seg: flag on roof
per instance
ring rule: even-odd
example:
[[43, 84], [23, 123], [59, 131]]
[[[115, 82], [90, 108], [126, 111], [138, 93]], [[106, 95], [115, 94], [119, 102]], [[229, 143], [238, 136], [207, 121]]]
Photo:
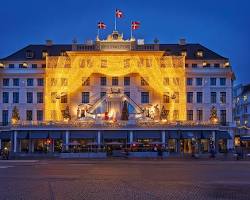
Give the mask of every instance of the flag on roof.
[[132, 30], [135, 30], [139, 28], [140, 26], [140, 22], [136, 21], [132, 21], [131, 26]]
[[123, 17], [123, 12], [121, 10], [117, 9], [116, 8], [116, 13], [115, 14], [117, 18], [119, 18]]
[[105, 23], [103, 22], [98, 22], [98, 26], [97, 24], [98, 28], [99, 29], [105, 29], [106, 27]]

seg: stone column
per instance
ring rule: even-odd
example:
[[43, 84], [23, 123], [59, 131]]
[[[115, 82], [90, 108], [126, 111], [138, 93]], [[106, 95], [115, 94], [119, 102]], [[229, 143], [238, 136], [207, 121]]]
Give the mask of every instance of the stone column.
[[166, 136], [165, 131], [162, 131], [161, 134], [161, 142], [163, 143], [163, 147], [165, 147], [166, 140]]
[[129, 131], [129, 143], [132, 143], [133, 141], [133, 131]]
[[102, 148], [101, 147], [101, 131], [98, 131], [97, 134], [97, 139], [98, 149]]
[[13, 152], [16, 153], [17, 151], [17, 131], [14, 131], [13, 144], [14, 144], [13, 147]]
[[66, 146], [65, 150], [68, 151], [69, 149], [68, 142], [69, 144], [69, 132], [70, 131], [66, 130], [65, 135], [65, 148]]

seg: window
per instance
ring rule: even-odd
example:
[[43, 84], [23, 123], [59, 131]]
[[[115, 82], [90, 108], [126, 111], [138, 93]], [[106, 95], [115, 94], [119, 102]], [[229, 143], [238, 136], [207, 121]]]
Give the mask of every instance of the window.
[[216, 78], [210, 78], [210, 86], [216, 86]]
[[187, 56], [187, 51], [186, 50], [182, 50], [181, 52], [181, 56]]
[[206, 64], [202, 66], [206, 68], [207, 67], [208, 69], [211, 65], [211, 64], [206, 62]]
[[202, 121], [203, 119], [203, 110], [197, 110], [197, 119], [198, 121]]
[[40, 86], [44, 86], [44, 79], [42, 78], [38, 78], [37, 81], [37, 85]]
[[57, 79], [55, 78], [51, 78], [50, 82], [51, 80], [50, 84], [51, 83], [50, 85], [52, 86], [56, 86], [57, 84]]
[[101, 68], [106, 68], [107, 66], [107, 60], [103, 60], [105, 59], [101, 60]]
[[66, 78], [61, 78], [61, 86], [67, 86], [68, 84], [68, 79]]
[[173, 78], [173, 81], [174, 85], [179, 86], [180, 84], [180, 79], [176, 77], [177, 78]]
[[105, 77], [100, 77], [100, 85], [102, 86], [106, 86], [107, 84], [107, 78]]
[[61, 103], [67, 103], [67, 94], [66, 93], [62, 93], [61, 96]]
[[9, 103], [9, 93], [7, 92], [3, 92], [3, 103]]
[[56, 103], [56, 101], [57, 93], [55, 92], [51, 92], [51, 103]]
[[179, 118], [179, 111], [178, 110], [174, 110], [173, 113], [173, 120], [178, 120]]
[[4, 126], [8, 125], [9, 121], [9, 114], [8, 110], [3, 110], [2, 113], [2, 118], [3, 126]]
[[202, 92], [197, 92], [197, 103], [202, 103], [202, 96], [203, 96]]
[[19, 103], [19, 92], [13, 92], [13, 103]]
[[33, 103], [33, 93], [31, 92], [27, 92], [26, 95], [27, 99], [27, 103]]
[[82, 92], [82, 103], [89, 103], [89, 101], [90, 93], [88, 92]]
[[170, 101], [169, 92], [165, 92], [163, 95], [163, 103], [170, 103]]
[[19, 64], [19, 68], [27, 68], [28, 66], [28, 64], [26, 63], [21, 63], [23, 64]]
[[27, 50], [26, 53], [26, 58], [33, 58], [34, 56], [34, 52], [30, 50]]
[[196, 78], [196, 85], [198, 86], [202, 86], [202, 78]]
[[15, 65], [13, 64], [9, 64], [9, 68], [15, 68]]
[[34, 83], [33, 78], [28, 78], [27, 81], [27, 86], [33, 86], [33, 81]]
[[32, 68], [37, 68], [37, 64], [32, 64]]
[[221, 124], [225, 124], [226, 122], [226, 110], [220, 110], [220, 120]]
[[130, 77], [124, 77], [124, 86], [129, 86], [130, 84]]
[[168, 86], [169, 84], [169, 78], [168, 77], [164, 77], [163, 80], [163, 84], [164, 86]]
[[148, 86], [148, 84], [146, 80], [142, 77], [141, 78], [141, 86]]
[[175, 103], [179, 103], [179, 92], [174, 92], [173, 98], [174, 96], [174, 101]]
[[104, 97], [106, 94], [106, 92], [101, 92], [100, 94], [100, 98]]
[[13, 86], [19, 86], [19, 78], [14, 78], [13, 81]]
[[226, 78], [220, 78], [220, 84], [221, 86], [225, 86], [226, 84]]
[[192, 68], [197, 68], [197, 64], [195, 63], [193, 63], [192, 66]]
[[189, 121], [193, 121], [193, 110], [187, 110], [187, 120]]
[[46, 68], [46, 64], [42, 64], [42, 68]]
[[90, 77], [85, 78], [87, 77], [83, 77], [82, 80], [82, 86], [90, 86]]
[[149, 103], [149, 92], [141, 92], [141, 103]]
[[48, 52], [45, 50], [43, 50], [42, 53], [42, 59], [44, 59], [48, 56]]
[[220, 102], [224, 104], [226, 103], [226, 92], [220, 92]]
[[126, 91], [126, 92], [123, 93], [130, 98], [130, 92]]
[[118, 77], [112, 77], [112, 85], [114, 86], [118, 86]]
[[193, 78], [187, 78], [187, 84], [188, 86], [192, 86], [193, 82]]
[[37, 103], [43, 103], [43, 92], [37, 92]]
[[32, 110], [26, 110], [26, 120], [28, 121], [32, 121]]
[[43, 110], [37, 110], [37, 121], [43, 121]]
[[217, 101], [217, 93], [215, 92], [211, 92], [211, 103], [216, 103]]
[[193, 103], [193, 92], [187, 92], [187, 103]]
[[215, 68], [219, 68], [220, 66], [220, 64], [219, 63], [215, 63], [214, 66]]
[[9, 82], [10, 82], [8, 78], [4, 78], [3, 81], [3, 86], [9, 86]]
[[196, 53], [196, 56], [199, 57], [203, 57], [203, 51], [202, 50], [198, 50]]
[[152, 59], [146, 59], [146, 67], [151, 67], [152, 65]]
[[124, 68], [126, 68], [130, 67], [130, 59], [125, 59], [124, 62]]

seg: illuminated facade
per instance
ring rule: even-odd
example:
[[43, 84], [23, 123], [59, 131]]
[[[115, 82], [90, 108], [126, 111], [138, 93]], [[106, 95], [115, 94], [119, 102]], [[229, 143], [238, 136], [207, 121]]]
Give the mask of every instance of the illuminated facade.
[[44, 150], [45, 146], [47, 151], [69, 151], [73, 142], [82, 147], [86, 146], [90, 143], [100, 149], [115, 142], [121, 146], [129, 146], [135, 142], [148, 149], [157, 144], [174, 152], [190, 153], [194, 144], [198, 151], [208, 152], [212, 141], [220, 152], [232, 147], [232, 91], [233, 73], [228, 60], [199, 44], [188, 44], [182, 39], [179, 44], [146, 44], [141, 40], [136, 41], [135, 39], [124, 40], [122, 35], [115, 31], [103, 41], [97, 37], [96, 41], [85, 44], [55, 45], [49, 40], [46, 45], [31, 45], [1, 60], [1, 95], [0, 99], [1, 109], [0, 120], [3, 126], [0, 135], [2, 145], [9, 145], [15, 153], [19, 153], [24, 151], [33, 152]]

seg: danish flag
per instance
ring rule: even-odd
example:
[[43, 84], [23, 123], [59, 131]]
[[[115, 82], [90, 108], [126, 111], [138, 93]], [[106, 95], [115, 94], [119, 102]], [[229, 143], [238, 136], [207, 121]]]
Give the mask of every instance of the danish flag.
[[133, 30], [135, 30], [139, 28], [140, 26], [140, 22], [136, 21], [133, 21], [131, 24], [132, 31]]
[[123, 17], [123, 12], [121, 10], [117, 9], [116, 8], [116, 13], [115, 14], [117, 18], [119, 18]]
[[100, 29], [105, 29], [106, 28], [106, 24], [105, 26], [104, 22], [98, 22], [98, 26], [97, 24], [99, 30]]

